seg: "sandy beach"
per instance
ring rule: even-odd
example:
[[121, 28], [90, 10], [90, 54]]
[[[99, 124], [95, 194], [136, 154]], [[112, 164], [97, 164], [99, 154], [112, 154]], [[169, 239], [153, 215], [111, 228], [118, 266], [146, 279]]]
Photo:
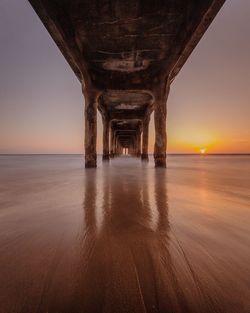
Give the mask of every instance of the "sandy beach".
[[250, 254], [249, 250], [250, 240], [249, 222], [250, 218], [250, 156], [168, 156], [168, 169], [155, 169], [152, 160], [148, 163], [143, 163], [135, 158], [123, 157], [104, 163], [98, 158], [98, 169], [84, 169], [82, 156], [0, 156], [0, 312], [4, 313], [65, 312], [164, 312], [197, 312], [250, 313]]

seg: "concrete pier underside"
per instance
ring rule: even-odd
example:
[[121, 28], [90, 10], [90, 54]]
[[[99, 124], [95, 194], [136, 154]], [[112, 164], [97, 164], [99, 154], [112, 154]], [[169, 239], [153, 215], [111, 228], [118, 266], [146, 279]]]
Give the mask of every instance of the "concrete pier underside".
[[155, 132], [154, 158], [156, 167], [166, 167], [166, 159], [167, 138], [166, 129], [167, 101], [170, 85], [220, 9], [225, 0], [162, 0], [158, 1], [120, 0], [101, 0], [97, 1], [77, 0], [29, 0], [81, 83], [85, 101], [85, 167], [96, 167], [97, 108], [101, 112], [103, 123], [103, 160], [125, 152], [137, 156], [144, 160], [148, 160], [148, 127], [151, 113], [154, 112]]

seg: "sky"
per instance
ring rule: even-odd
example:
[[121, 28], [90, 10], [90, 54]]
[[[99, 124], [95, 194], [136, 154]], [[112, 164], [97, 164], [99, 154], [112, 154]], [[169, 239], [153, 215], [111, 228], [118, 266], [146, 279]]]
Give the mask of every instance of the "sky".
[[[84, 101], [80, 84], [68, 64], [33, 10], [27, 0], [0, 0], [0, 153], [83, 153], [84, 131]], [[204, 148], [209, 153], [250, 153], [250, 42], [249, 38], [250, 0], [227, 0], [223, 7], [171, 86], [171, 90], [168, 102], [167, 128], [169, 153], [195, 153]], [[102, 122], [98, 113], [98, 130], [97, 150], [100, 154], [102, 150]], [[153, 152], [154, 138], [154, 124], [152, 115], [150, 124], [149, 151]]]

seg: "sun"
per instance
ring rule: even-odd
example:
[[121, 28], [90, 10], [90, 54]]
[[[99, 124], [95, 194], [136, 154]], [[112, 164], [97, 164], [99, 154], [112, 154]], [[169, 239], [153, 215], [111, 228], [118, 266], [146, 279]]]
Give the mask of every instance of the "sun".
[[200, 151], [201, 154], [205, 154], [207, 150], [206, 148], [201, 148]]

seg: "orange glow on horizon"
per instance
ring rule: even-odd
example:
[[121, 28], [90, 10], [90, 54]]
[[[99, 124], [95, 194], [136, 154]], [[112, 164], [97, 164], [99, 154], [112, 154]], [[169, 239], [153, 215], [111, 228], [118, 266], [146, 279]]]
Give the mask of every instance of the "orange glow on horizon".
[[[174, 133], [170, 130], [168, 134], [167, 147], [167, 153], [185, 153], [190, 154], [195, 153], [199, 154], [228, 153], [250, 153], [250, 141], [248, 138], [247, 133], [243, 138], [239, 139], [231, 133], [226, 134], [221, 132], [215, 133], [211, 130], [199, 129], [187, 129], [186, 132]], [[154, 129], [149, 136], [149, 153], [153, 153], [154, 149]]]

